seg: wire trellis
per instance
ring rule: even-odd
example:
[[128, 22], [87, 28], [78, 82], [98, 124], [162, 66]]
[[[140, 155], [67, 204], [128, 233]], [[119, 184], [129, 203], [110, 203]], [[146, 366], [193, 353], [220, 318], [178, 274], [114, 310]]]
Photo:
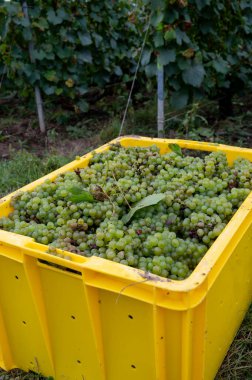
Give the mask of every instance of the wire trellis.
[[126, 118], [128, 110], [130, 104], [133, 91], [135, 84], [142, 57], [144, 48], [145, 46], [149, 30], [151, 21], [151, 17], [149, 15], [149, 19], [144, 37], [144, 38], [140, 53], [136, 68], [130, 91], [129, 94], [126, 106], [120, 128], [119, 132], [119, 136], [121, 136]]

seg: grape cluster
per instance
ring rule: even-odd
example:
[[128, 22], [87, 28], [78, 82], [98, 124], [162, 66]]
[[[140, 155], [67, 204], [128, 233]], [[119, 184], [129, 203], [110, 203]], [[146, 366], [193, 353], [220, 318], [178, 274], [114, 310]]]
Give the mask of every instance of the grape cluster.
[[[239, 158], [230, 166], [224, 153], [216, 152], [204, 155], [204, 157], [182, 156], [173, 152], [160, 155], [158, 146], [142, 147], [123, 147], [119, 144], [113, 144], [108, 151], [94, 154], [90, 160], [88, 167], [59, 175], [54, 181], [47, 180], [31, 192], [19, 193], [12, 199], [13, 212], [8, 216], [0, 219], [0, 228], [34, 238], [37, 242], [50, 246], [49, 252], [59, 254], [56, 248], [88, 257], [96, 256], [156, 274], [163, 277], [179, 280], [188, 277], [252, 189], [252, 165], [248, 160]], [[162, 193], [166, 196], [157, 204], [142, 208], [125, 224], [122, 219], [136, 203], [153, 194]], [[71, 190], [74, 186], [93, 195], [93, 200], [72, 201]]]

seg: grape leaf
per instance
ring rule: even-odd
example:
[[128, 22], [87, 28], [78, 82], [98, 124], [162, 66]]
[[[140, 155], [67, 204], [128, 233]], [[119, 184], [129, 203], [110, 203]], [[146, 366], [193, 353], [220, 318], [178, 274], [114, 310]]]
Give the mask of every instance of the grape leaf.
[[94, 202], [94, 198], [91, 193], [76, 186], [69, 188], [68, 190], [71, 195], [68, 200], [74, 203], [79, 203], [84, 201], [89, 202]]
[[168, 145], [172, 152], [173, 152], [182, 157], [183, 156], [182, 151], [179, 145], [177, 144], [170, 144]]
[[185, 83], [199, 88], [200, 87], [202, 83], [206, 73], [204, 68], [202, 64], [194, 63], [193, 65], [184, 71], [183, 70], [182, 77]]
[[223, 57], [218, 57], [217, 59], [212, 62], [212, 65], [218, 74], [219, 73], [226, 75], [228, 72], [230, 67], [227, 61], [221, 58]]
[[93, 58], [91, 53], [90, 51], [86, 49], [84, 49], [80, 50], [77, 54], [77, 57], [80, 62], [92, 63]]
[[157, 194], [153, 194], [148, 196], [144, 198], [140, 201], [136, 203], [134, 207], [132, 208], [131, 209], [128, 214], [124, 215], [122, 218], [123, 223], [126, 224], [128, 223], [135, 213], [137, 211], [143, 208], [148, 207], [154, 205], [158, 203], [165, 198], [166, 195], [161, 193]]
[[149, 64], [152, 52], [151, 49], [145, 49], [143, 52], [142, 59], [141, 58], [141, 63], [144, 67], [145, 66]]
[[181, 89], [183, 90], [179, 90], [173, 93], [172, 94], [170, 99], [172, 107], [176, 109], [180, 109], [186, 106], [188, 101], [189, 97], [188, 91], [185, 89]]
[[92, 44], [92, 40], [90, 34], [88, 33], [83, 33], [83, 35], [80, 31], [78, 34], [79, 40], [80, 38], [80, 43], [84, 46], [88, 46]]
[[164, 35], [164, 39], [167, 41], [171, 41], [175, 39], [176, 39], [176, 33], [174, 29], [170, 29], [166, 31]]
[[58, 25], [62, 23], [63, 22], [63, 18], [56, 14], [54, 10], [53, 9], [49, 9], [47, 13], [47, 19], [50, 23], [54, 25]]
[[83, 99], [82, 99], [78, 101], [77, 104], [77, 105], [80, 110], [81, 111], [85, 113], [89, 110], [89, 104]]
[[158, 63], [165, 66], [166, 65], [172, 62], [175, 62], [176, 58], [176, 51], [174, 49], [170, 49], [162, 48], [164, 49], [160, 49], [158, 59]]

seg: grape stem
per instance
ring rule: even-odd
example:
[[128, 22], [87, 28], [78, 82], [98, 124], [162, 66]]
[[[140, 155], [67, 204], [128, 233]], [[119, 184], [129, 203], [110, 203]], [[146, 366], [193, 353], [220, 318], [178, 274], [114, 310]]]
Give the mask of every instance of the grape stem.
[[119, 300], [120, 297], [125, 290], [130, 287], [135, 285], [149, 281], [149, 278], [146, 278], [143, 280], [132, 283], [129, 284], [123, 287], [120, 291], [116, 299], [116, 302], [115, 303], [117, 304]]
[[111, 171], [112, 175], [115, 181], [115, 183], [124, 199], [130, 209], [131, 209], [131, 207], [128, 201], [125, 196], [125, 195], [122, 190], [119, 184], [118, 183], [116, 178], [115, 175], [111, 169]]

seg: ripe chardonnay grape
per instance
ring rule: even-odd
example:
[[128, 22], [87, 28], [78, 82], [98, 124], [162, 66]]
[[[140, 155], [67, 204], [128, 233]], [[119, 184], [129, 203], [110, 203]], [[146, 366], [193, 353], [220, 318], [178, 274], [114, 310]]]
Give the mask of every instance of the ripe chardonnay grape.
[[[0, 218], [0, 228], [9, 231], [31, 237], [41, 244], [49, 245], [49, 253], [56, 254], [56, 248], [88, 257], [95, 256], [140, 269], [163, 277], [180, 280], [188, 277], [216, 239], [252, 189], [252, 164], [247, 160], [239, 158], [229, 167], [225, 153], [217, 152], [207, 154], [202, 158], [188, 155], [182, 156], [173, 152], [161, 155], [157, 146], [124, 148], [119, 144], [113, 144], [107, 151], [93, 155], [87, 168], [61, 174], [52, 182], [48, 180], [30, 192], [18, 193], [12, 200], [13, 211], [8, 217]], [[155, 195], [161, 194], [160, 201], [147, 205], [136, 211], [132, 212], [137, 203]], [[125, 215], [130, 215], [125, 223]], [[61, 257], [69, 257], [61, 253]]]

